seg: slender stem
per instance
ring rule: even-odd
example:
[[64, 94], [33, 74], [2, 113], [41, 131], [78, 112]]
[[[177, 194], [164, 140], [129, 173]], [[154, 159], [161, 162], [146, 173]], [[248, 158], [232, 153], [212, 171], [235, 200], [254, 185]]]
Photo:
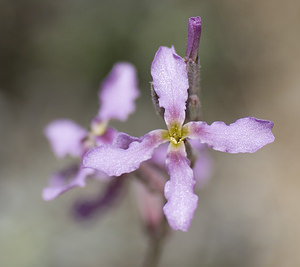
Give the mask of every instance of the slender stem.
[[164, 218], [161, 223], [159, 228], [156, 232], [150, 231], [148, 231], [149, 235], [149, 242], [148, 247], [144, 261], [143, 265], [141, 266], [146, 267], [157, 267], [159, 263], [159, 261], [161, 257], [164, 244], [169, 231], [169, 227], [167, 222], [165, 218]]
[[158, 265], [161, 254], [161, 246], [162, 246], [160, 241], [151, 239], [148, 246], [149, 246], [148, 249], [143, 266], [144, 267], [157, 267]]
[[200, 66], [199, 61], [195, 62], [190, 60], [188, 61], [187, 62], [187, 70], [189, 85], [187, 107], [187, 111], [186, 122], [191, 121], [196, 121], [201, 119], [201, 113], [200, 92]]

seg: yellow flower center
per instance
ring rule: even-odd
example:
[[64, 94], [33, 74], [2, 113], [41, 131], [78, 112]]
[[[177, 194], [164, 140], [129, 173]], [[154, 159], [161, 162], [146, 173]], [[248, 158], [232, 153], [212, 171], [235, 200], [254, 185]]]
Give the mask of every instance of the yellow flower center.
[[86, 149], [90, 149], [96, 146], [97, 145], [96, 140], [96, 138], [101, 136], [106, 132], [108, 123], [107, 121], [98, 122], [96, 121], [92, 121], [89, 132], [87, 136], [83, 141]]
[[92, 135], [97, 136], [101, 136], [105, 133], [107, 126], [107, 122], [99, 122], [95, 123], [96, 122], [92, 123], [91, 127], [91, 131], [90, 131]]
[[168, 137], [169, 141], [175, 145], [177, 145], [184, 141], [184, 140], [186, 137], [186, 135], [183, 130], [181, 126], [177, 124], [176, 124], [169, 126]]

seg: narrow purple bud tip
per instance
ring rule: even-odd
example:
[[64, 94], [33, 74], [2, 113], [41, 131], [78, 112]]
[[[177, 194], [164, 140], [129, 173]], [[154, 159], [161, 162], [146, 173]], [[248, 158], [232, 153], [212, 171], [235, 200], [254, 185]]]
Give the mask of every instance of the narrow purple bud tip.
[[186, 52], [186, 61], [188, 61], [190, 59], [195, 62], [197, 61], [198, 57], [198, 50], [200, 41], [201, 31], [201, 18], [199, 17], [190, 17], [188, 21], [188, 36]]

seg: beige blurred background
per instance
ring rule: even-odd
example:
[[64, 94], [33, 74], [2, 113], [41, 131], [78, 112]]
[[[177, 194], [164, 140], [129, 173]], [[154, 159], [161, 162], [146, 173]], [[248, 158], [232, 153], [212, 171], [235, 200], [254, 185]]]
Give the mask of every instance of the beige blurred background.
[[136, 65], [142, 94], [137, 103], [137, 111], [125, 124], [113, 123], [118, 129], [138, 136], [164, 125], [154, 113], [150, 97], [150, 66], [157, 47], [174, 45], [178, 53], [184, 57], [187, 33], [187, 18], [200, 15], [204, 21], [200, 48], [202, 96], [204, 119], [209, 122], [220, 120], [230, 123], [241, 117], [252, 116], [273, 121], [276, 141], [254, 154], [234, 155], [211, 151], [214, 162], [213, 178], [199, 191], [199, 205], [190, 230], [186, 233], [177, 232], [168, 238], [162, 257], [160, 266], [295, 267], [300, 266], [300, 162], [299, 120], [300, 108], [300, 52], [300, 1], [259, 0], [205, 0], [201, 1], [165, 0], [144, 1], [140, 0], [64, 0], [60, 1], [40, 0], [0, 0], [0, 133], [1, 139], [0, 152], [0, 267], [81, 267], [140, 266], [147, 244], [138, 214], [136, 200], [131, 189], [114, 209], [90, 222], [79, 223], [72, 218], [70, 209], [75, 199], [95, 194], [102, 184], [90, 181], [86, 188], [73, 190], [48, 204], [41, 199], [42, 188], [47, 184], [50, 174], [71, 161], [57, 161], [42, 133], [46, 124], [56, 118], [71, 118], [86, 127], [98, 108], [97, 91], [100, 83], [116, 61], [126, 60]]

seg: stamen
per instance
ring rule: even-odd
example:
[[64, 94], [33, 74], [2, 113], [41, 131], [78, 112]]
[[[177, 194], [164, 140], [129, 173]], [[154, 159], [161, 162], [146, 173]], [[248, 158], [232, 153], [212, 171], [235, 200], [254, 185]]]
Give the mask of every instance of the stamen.
[[[181, 133], [178, 132], [180, 131], [176, 131], [174, 132], [170, 135], [169, 136], [169, 140], [174, 144], [178, 144], [184, 141], [185, 138], [183, 137]], [[176, 130], [178, 130], [177, 128]]]
[[105, 121], [98, 121], [94, 120], [91, 125], [91, 134], [95, 136], [100, 136], [104, 134], [106, 130], [107, 126], [107, 122]]

